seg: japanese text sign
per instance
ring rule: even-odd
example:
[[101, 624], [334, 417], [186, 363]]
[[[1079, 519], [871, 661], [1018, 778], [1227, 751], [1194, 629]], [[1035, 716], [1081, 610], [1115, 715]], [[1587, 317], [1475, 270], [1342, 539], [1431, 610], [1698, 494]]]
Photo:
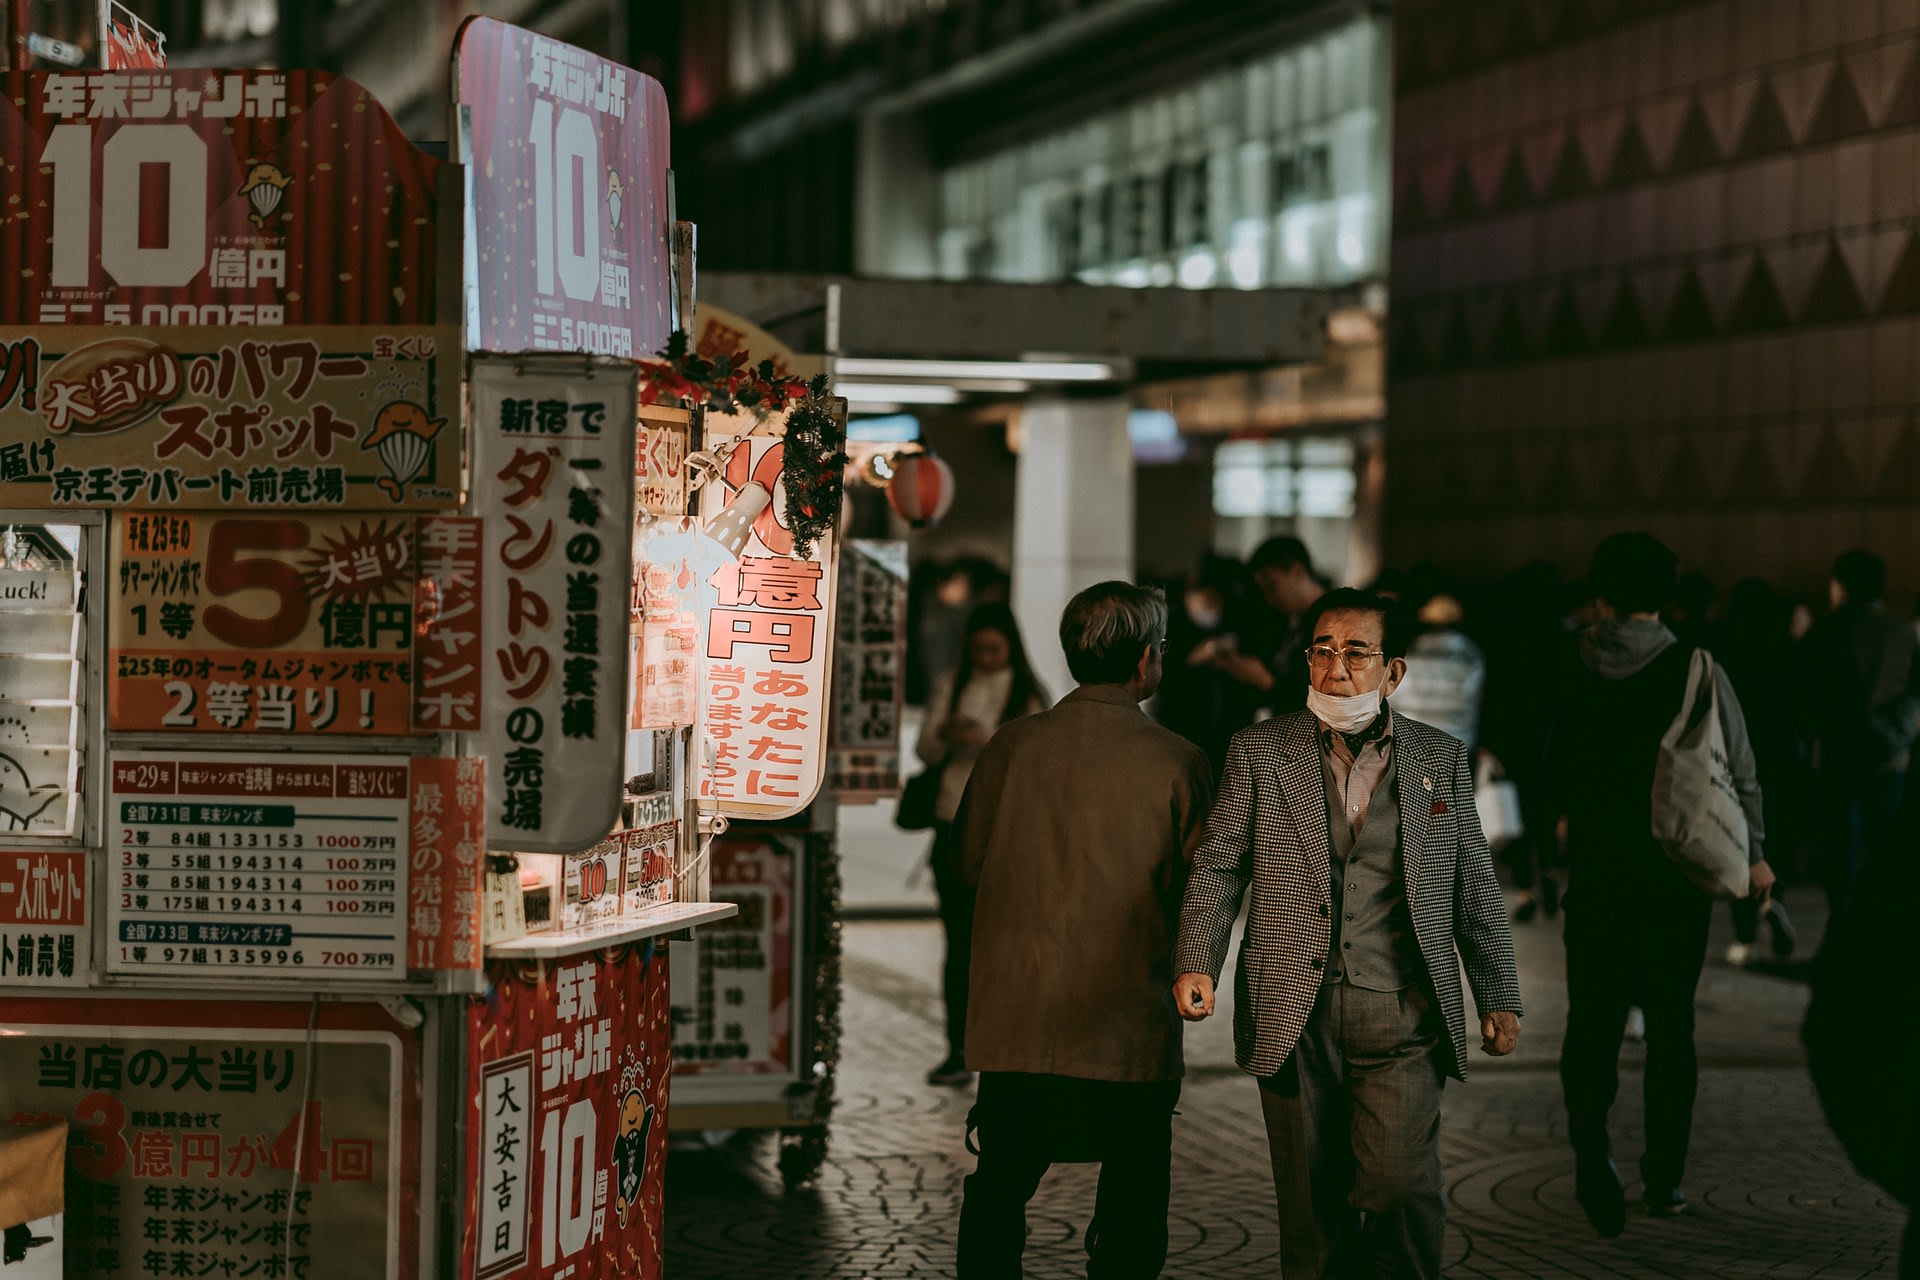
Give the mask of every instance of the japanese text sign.
[[109, 724], [114, 730], [348, 735], [408, 733], [413, 709], [415, 527], [411, 517], [325, 516], [230, 517], [183, 513], [133, 512], [116, 521], [110, 564], [113, 608], [109, 616]]
[[867, 803], [895, 797], [900, 789], [900, 731], [903, 714], [908, 592], [908, 554], [904, 542], [855, 540], [846, 544], [842, 565], [831, 787], [841, 803]]
[[0, 156], [21, 212], [0, 227], [0, 256], [14, 285], [0, 301], [0, 324], [218, 325], [420, 324], [436, 316], [436, 191], [442, 163], [413, 147], [375, 99], [355, 83], [323, 72], [193, 71], [10, 73], [0, 78]]
[[468, 311], [471, 348], [490, 352], [573, 351], [643, 359], [664, 347], [670, 330], [667, 176], [669, 161], [667, 100], [659, 81], [564, 43], [486, 17], [466, 22], [456, 40], [454, 97], [469, 167]]
[[470, 732], [479, 730], [484, 658], [481, 630], [483, 559], [483, 520], [471, 517], [423, 517], [418, 526], [419, 572], [416, 595], [417, 625], [421, 640], [415, 656], [416, 703], [414, 711], [416, 728], [438, 732]]
[[47, 508], [441, 509], [456, 505], [460, 432], [446, 416], [458, 402], [459, 351], [455, 331], [423, 328], [262, 330], [225, 328], [128, 329], [90, 327], [37, 331], [0, 329], [0, 504]]
[[88, 856], [81, 851], [0, 853], [0, 985], [85, 986], [89, 982], [90, 938], [88, 907]]
[[677, 519], [685, 515], [688, 499], [688, 478], [685, 464], [690, 433], [688, 411], [660, 406], [642, 406], [639, 411], [639, 441], [636, 460], [636, 475], [641, 509], [660, 519]]
[[417, 1273], [417, 1064], [400, 1027], [369, 1003], [321, 1005], [311, 1051], [307, 1048], [307, 1004], [0, 997], [7, 1036], [0, 1038], [0, 1113], [16, 1123], [65, 1119], [71, 1125], [65, 1228], [66, 1274], [112, 1276], [198, 1275], [316, 1280], [345, 1276], [402, 1280]]
[[717, 601], [716, 577], [734, 562], [725, 548], [701, 531], [698, 520], [683, 518], [651, 522], [638, 537], [633, 616], [638, 637], [639, 665], [631, 725], [640, 729], [661, 729], [694, 723], [699, 699], [700, 651], [704, 644], [706, 623]]
[[692, 942], [675, 943], [671, 1017], [673, 1055], [677, 1074], [783, 1075], [792, 1072], [793, 1007], [792, 991], [796, 866], [805, 838], [786, 832], [775, 834], [733, 834], [715, 838], [712, 847], [712, 900], [738, 904], [736, 917], [698, 930]]
[[630, 364], [565, 357], [475, 358], [470, 382], [474, 420], [474, 506], [486, 513], [482, 595], [484, 691], [479, 753], [489, 760], [487, 848], [532, 852], [578, 852], [602, 840], [613, 827], [621, 799], [630, 665], [629, 623], [633, 552], [636, 374]]
[[482, 960], [482, 912], [484, 801], [484, 761], [473, 758], [414, 758], [409, 760], [409, 844], [407, 968], [414, 971], [480, 969]]
[[[721, 813], [747, 819], [774, 820], [799, 812], [816, 796], [825, 775], [835, 613], [835, 538], [821, 537], [806, 560], [792, 559], [793, 538], [777, 517], [782, 505], [776, 502], [757, 518], [742, 557], [713, 575], [719, 597], [708, 618], [701, 664], [702, 730], [706, 740], [700, 794]], [[780, 483], [785, 446], [780, 436], [746, 436], [730, 454], [724, 483], [702, 488], [703, 513], [710, 521], [749, 480], [775, 491]]]
[[108, 972], [300, 978], [310, 983], [392, 979], [404, 977], [408, 936], [410, 833], [415, 819], [405, 758], [307, 755], [178, 754], [120, 751], [111, 760], [107, 867], [116, 891], [109, 895]]
[[660, 1276], [669, 1048], [667, 1042], [667, 964], [665, 953], [648, 946], [611, 949], [536, 971], [497, 969], [491, 999], [470, 1003], [465, 1169], [470, 1170], [461, 1275], [481, 1280], [512, 1276], [538, 1280], [567, 1275], [575, 1280], [657, 1280]]

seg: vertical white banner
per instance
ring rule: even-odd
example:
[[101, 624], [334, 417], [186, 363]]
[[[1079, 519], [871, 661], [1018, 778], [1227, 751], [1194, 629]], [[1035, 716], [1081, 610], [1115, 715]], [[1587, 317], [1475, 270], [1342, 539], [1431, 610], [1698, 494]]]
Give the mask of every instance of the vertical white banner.
[[473, 502], [486, 527], [483, 589], [484, 714], [477, 753], [487, 757], [488, 848], [570, 854], [603, 840], [615, 823], [621, 794], [630, 663], [628, 632], [635, 492], [637, 374], [629, 363], [582, 357], [474, 357], [471, 376], [474, 440]]

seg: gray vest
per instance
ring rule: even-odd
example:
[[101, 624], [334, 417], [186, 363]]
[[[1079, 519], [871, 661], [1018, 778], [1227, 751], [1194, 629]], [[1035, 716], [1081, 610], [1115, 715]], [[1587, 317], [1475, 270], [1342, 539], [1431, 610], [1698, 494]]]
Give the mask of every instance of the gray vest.
[[1366, 822], [1357, 841], [1345, 816], [1330, 760], [1322, 753], [1322, 770], [1330, 840], [1331, 948], [1324, 979], [1329, 983], [1343, 981], [1373, 991], [1398, 991], [1417, 985], [1424, 970], [1404, 891], [1400, 846], [1401, 828], [1397, 792], [1397, 751], [1390, 754], [1386, 771], [1371, 798]]

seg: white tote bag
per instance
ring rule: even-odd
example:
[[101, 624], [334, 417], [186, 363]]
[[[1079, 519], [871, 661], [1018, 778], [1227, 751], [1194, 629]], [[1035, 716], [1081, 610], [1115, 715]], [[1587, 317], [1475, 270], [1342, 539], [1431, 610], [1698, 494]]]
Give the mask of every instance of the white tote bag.
[[1525, 833], [1518, 788], [1511, 780], [1497, 776], [1491, 764], [1483, 762], [1476, 771], [1475, 802], [1483, 834], [1491, 850], [1497, 852]]
[[1750, 890], [1748, 825], [1732, 776], [1720, 714], [1713, 660], [1705, 650], [1694, 651], [1681, 710], [1660, 741], [1652, 794], [1652, 834], [1675, 863], [1702, 892], [1721, 899], [1744, 898]]

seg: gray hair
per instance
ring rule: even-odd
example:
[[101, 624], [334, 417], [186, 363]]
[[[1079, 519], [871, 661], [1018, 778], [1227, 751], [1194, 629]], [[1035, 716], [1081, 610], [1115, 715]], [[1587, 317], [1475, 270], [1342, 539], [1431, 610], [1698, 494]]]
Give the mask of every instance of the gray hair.
[[1060, 639], [1072, 675], [1079, 684], [1124, 684], [1133, 678], [1145, 649], [1164, 640], [1168, 624], [1168, 608], [1163, 591], [1119, 581], [1106, 581], [1082, 590], [1068, 603], [1060, 622]]

